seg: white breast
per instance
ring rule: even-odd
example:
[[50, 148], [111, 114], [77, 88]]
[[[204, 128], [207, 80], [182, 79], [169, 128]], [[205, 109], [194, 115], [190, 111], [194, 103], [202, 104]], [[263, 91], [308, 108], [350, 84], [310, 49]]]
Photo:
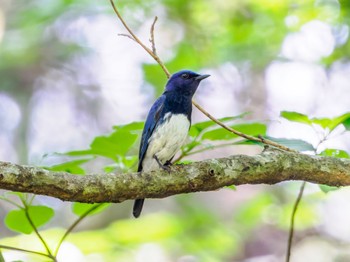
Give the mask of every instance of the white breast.
[[175, 114], [167, 113], [165, 116], [166, 120], [162, 123], [152, 135], [149, 140], [149, 145], [144, 159], [142, 165], [144, 171], [148, 171], [153, 170], [159, 168], [158, 163], [154, 160], [153, 156], [156, 155], [159, 160], [164, 164], [164, 163], [172, 158], [181, 147], [184, 143], [187, 137], [190, 125], [190, 123], [186, 116], [182, 114]]

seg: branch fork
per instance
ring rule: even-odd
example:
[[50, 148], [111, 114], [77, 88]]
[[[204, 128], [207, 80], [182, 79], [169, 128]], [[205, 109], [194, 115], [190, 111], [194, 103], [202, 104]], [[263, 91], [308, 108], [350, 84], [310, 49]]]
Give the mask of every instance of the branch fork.
[[[170, 73], [160, 58], [157, 54], [155, 41], [154, 34], [155, 25], [157, 21], [158, 17], [156, 16], [151, 26], [150, 31], [150, 37], [149, 41], [151, 42], [151, 49], [146, 46], [134, 33], [125, 22], [114, 3], [113, 0], [110, 0], [111, 4], [116, 15], [130, 35], [126, 34], [118, 34], [130, 38], [135, 41], [155, 60], [160, 66], [169, 79], [171, 75]], [[260, 142], [280, 149], [285, 151], [292, 152], [298, 152], [290, 148], [284, 146], [268, 139], [261, 137], [256, 137], [248, 135], [231, 128], [223, 123], [213, 116], [202, 107], [196, 102], [192, 99], [192, 104], [200, 111], [210, 119], [220, 126], [228, 131], [246, 139], [253, 141]]]

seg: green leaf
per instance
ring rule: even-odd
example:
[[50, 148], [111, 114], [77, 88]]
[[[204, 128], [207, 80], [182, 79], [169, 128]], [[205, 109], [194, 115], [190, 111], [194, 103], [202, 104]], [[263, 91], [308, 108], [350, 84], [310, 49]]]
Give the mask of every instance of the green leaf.
[[131, 122], [131, 123], [124, 125], [117, 126], [113, 126], [113, 129], [118, 130], [128, 131], [133, 132], [142, 131], [144, 126], [144, 122]]
[[340, 187], [333, 186], [323, 185], [319, 185], [320, 188], [322, 192], [327, 193], [332, 192], [330, 191], [335, 191], [340, 189]]
[[327, 156], [339, 158], [350, 158], [350, 156], [346, 151], [337, 149], [326, 149], [320, 153], [320, 155], [325, 156]]
[[201, 145], [201, 142], [197, 141], [198, 140], [194, 140], [190, 142], [191, 143], [185, 144], [182, 148], [182, 150], [188, 153], [189, 152], [190, 152], [199, 145]]
[[[263, 138], [270, 140], [290, 148], [299, 151], [313, 151], [315, 150], [313, 146], [309, 143], [303, 140], [297, 139], [296, 139], [276, 138], [268, 136], [263, 136]], [[255, 145], [259, 145], [263, 146], [264, 144], [261, 142], [246, 140], [242, 140], [244, 141], [240, 141], [233, 143], [236, 145], [250, 145], [254, 144]]]
[[224, 187], [235, 191], [237, 190], [237, 187], [234, 185], [232, 185]]
[[78, 174], [82, 175], [86, 173], [85, 172], [84, 169], [79, 165], [81, 165], [91, 160], [92, 159], [78, 159], [80, 160], [75, 160], [67, 162], [66, 162], [56, 165], [50, 167], [46, 167], [46, 169], [53, 171], [61, 171], [68, 172], [74, 174]]
[[342, 124], [346, 127], [344, 128], [346, 128], [348, 124], [350, 129], [350, 113], [346, 113], [337, 117], [331, 118], [311, 118], [311, 119], [306, 115], [299, 113], [295, 112], [283, 111], [281, 113], [281, 117], [283, 117], [291, 121], [302, 123], [310, 125], [312, 124], [316, 124], [320, 126], [324, 129], [328, 128], [331, 131], [335, 129], [338, 126]]
[[138, 157], [135, 155], [130, 156], [124, 157], [120, 159], [121, 161], [116, 162], [109, 165], [104, 166], [103, 169], [104, 171], [108, 173], [117, 172], [126, 172], [131, 170], [129, 169], [133, 169], [136, 168], [138, 161]]
[[346, 113], [342, 115], [331, 119], [331, 121], [327, 127], [331, 130], [330, 131], [334, 130], [336, 127], [342, 124], [345, 126], [344, 122], [345, 122], [349, 121], [350, 123], [350, 113]]
[[[34, 230], [28, 220], [24, 209], [19, 209], [15, 210], [8, 212], [5, 218], [5, 225], [10, 229], [14, 231], [26, 234], [31, 234]], [[53, 217], [54, 213], [53, 209], [46, 206], [28, 206], [28, 212], [31, 219], [36, 228], [37, 228], [45, 224]]]
[[307, 115], [302, 114], [297, 112], [286, 111], [282, 111], [280, 114], [280, 116], [290, 121], [302, 123], [310, 125], [312, 124], [312, 122]]
[[328, 127], [332, 126], [332, 119], [328, 118], [312, 118], [311, 121], [311, 123], [316, 124], [320, 126], [324, 129], [328, 128], [331, 129]]
[[[239, 124], [231, 126], [234, 129], [248, 135], [254, 136], [261, 135], [265, 135], [267, 129], [265, 124], [259, 123], [247, 123], [245, 124]], [[203, 134], [202, 139], [215, 140], [229, 140], [237, 137], [238, 136], [234, 134], [225, 129], [220, 127], [216, 129], [208, 131]]]
[[193, 161], [188, 159], [184, 159], [182, 160], [181, 160], [177, 162], [176, 161], [176, 165], [185, 165], [193, 163]]
[[89, 210], [95, 208], [93, 211], [88, 214], [88, 216], [89, 216], [100, 213], [110, 206], [110, 204], [108, 203], [99, 203], [91, 204], [75, 202], [75, 203], [72, 204], [72, 210], [75, 215], [80, 216], [87, 212]]
[[26, 197], [26, 194], [21, 192], [17, 192], [9, 191], [10, 192], [5, 192], [5, 196], [10, 195], [14, 195], [18, 197], [19, 199], [23, 199], [23, 201]]
[[[0, 249], [0, 262], [6, 262], [1, 251]], [[15, 262], [15, 261], [14, 260], [14, 262]]]
[[277, 138], [266, 136], [266, 138], [280, 144], [298, 151], [314, 151], [315, 149], [312, 144], [300, 139], [291, 139], [281, 138]]
[[71, 151], [64, 154], [66, 155], [71, 156], [87, 156], [96, 155], [105, 157], [110, 158], [117, 162], [119, 156], [123, 156], [123, 158], [133, 145], [142, 129], [144, 124], [143, 122], [134, 122], [126, 125], [116, 126], [113, 127], [114, 131], [109, 135], [95, 137], [88, 150]]
[[87, 150], [76, 150], [63, 153], [62, 155], [71, 156], [91, 156], [93, 155], [93, 151], [89, 149], [85, 149]]
[[[209, 121], [200, 122], [192, 125], [189, 134], [190, 136], [195, 137], [201, 132], [207, 128], [213, 126], [217, 124], [213, 121], [211, 120], [207, 120]], [[219, 121], [224, 123], [230, 121], [236, 120], [237, 119], [241, 119], [245, 116], [251, 113], [249, 112], [245, 112], [239, 115], [230, 117], [226, 117], [218, 119]]]
[[138, 161], [138, 156], [136, 155], [131, 155], [133, 156], [128, 156], [124, 158], [123, 159], [122, 164], [125, 166], [123, 167], [128, 169], [132, 167], [137, 165]]
[[145, 80], [149, 83], [154, 87], [155, 87], [156, 95], [157, 96], [164, 92], [164, 88], [167, 81], [166, 75], [164, 73], [158, 64], [143, 64], [143, 68]]
[[136, 122], [126, 125], [118, 126], [114, 126], [114, 130], [115, 130], [112, 134], [108, 136], [104, 136], [96, 137], [90, 146], [93, 153], [94, 154], [103, 156], [108, 157], [115, 160], [117, 155], [124, 156], [135, 142], [138, 136], [137, 131], [141, 131], [144, 124], [140, 122]]
[[91, 145], [92, 153], [98, 155], [107, 157], [115, 160], [118, 154], [119, 155], [124, 155], [135, 141], [137, 137], [137, 135], [133, 135], [121, 132], [117, 132], [110, 135], [112, 136], [104, 137], [105, 136], [97, 137], [95, 138]]
[[350, 118], [349, 118], [344, 121], [343, 121], [342, 125], [343, 124], [346, 130], [350, 131]]
[[317, 124], [324, 128], [324, 129], [327, 128], [331, 131], [335, 129], [338, 126], [344, 123], [345, 122], [350, 120], [350, 113], [346, 113], [342, 115], [337, 117], [331, 118], [315, 118], [311, 119], [313, 123]]

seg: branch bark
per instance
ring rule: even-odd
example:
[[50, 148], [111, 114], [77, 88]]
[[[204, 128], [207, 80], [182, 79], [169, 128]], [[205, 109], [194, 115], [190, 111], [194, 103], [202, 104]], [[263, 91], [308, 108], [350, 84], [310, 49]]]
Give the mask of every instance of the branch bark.
[[145, 173], [103, 174], [93, 174], [82, 176], [61, 172], [53, 172], [38, 167], [24, 166], [0, 161], [0, 189], [24, 192], [50, 196], [66, 201], [73, 201], [90, 203], [107, 202], [118, 203], [129, 199], [150, 198], [162, 198], [177, 194], [204, 191], [216, 190], [228, 185], [257, 184], [273, 184], [290, 180], [300, 180], [333, 186], [350, 186], [350, 160], [327, 157], [312, 156], [270, 149], [259, 155], [252, 156], [238, 155], [217, 159], [211, 159], [186, 165], [172, 165], [170, 173], [161, 169], [156, 171]]

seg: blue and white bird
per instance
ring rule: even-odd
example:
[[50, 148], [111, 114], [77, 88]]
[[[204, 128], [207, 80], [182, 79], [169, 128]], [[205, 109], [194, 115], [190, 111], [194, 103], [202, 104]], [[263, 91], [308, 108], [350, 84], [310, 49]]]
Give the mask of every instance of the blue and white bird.
[[[139, 156], [138, 172], [148, 172], [160, 168], [168, 170], [174, 156], [184, 143], [187, 137], [191, 124], [192, 102], [192, 98], [202, 80], [210, 76], [208, 75], [203, 75], [187, 70], [183, 70], [172, 75], [168, 81], [164, 92], [155, 102], [151, 108], [147, 117], [142, 135]], [[134, 201], [133, 214], [135, 218], [139, 217], [143, 207], [144, 199], [138, 199]]]

